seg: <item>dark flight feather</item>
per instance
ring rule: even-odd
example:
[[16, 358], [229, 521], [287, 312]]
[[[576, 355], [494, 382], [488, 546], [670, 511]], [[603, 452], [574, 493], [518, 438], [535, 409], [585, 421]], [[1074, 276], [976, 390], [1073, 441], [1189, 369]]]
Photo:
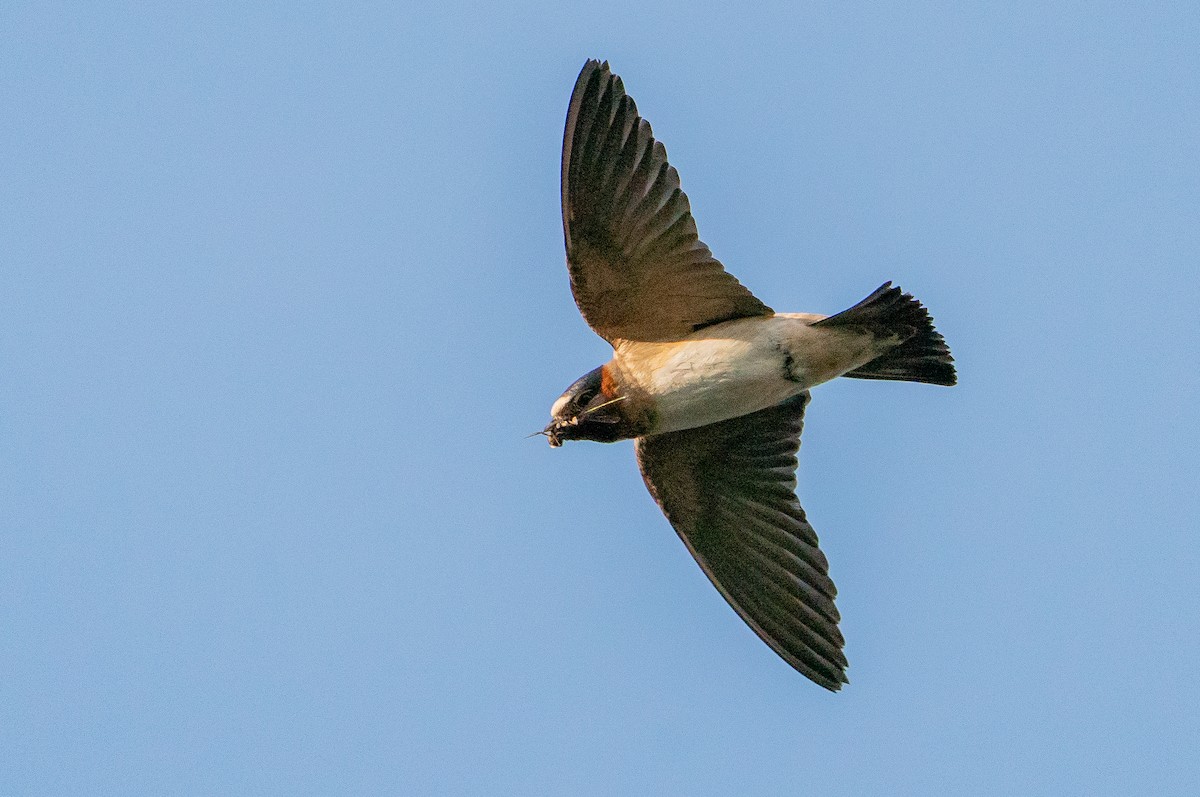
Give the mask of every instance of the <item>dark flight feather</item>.
[[576, 303], [589, 326], [611, 343], [620, 339], [647, 341], [675, 340], [711, 324], [743, 317], [772, 315], [772, 311], [723, 269], [699, 237], [686, 194], [681, 190], [678, 173], [668, 162], [664, 146], [654, 139], [649, 123], [639, 116], [633, 99], [626, 94], [620, 78], [611, 73], [607, 64], [588, 60], [579, 75], [569, 107], [564, 136], [562, 168], [562, 209], [569, 270]]

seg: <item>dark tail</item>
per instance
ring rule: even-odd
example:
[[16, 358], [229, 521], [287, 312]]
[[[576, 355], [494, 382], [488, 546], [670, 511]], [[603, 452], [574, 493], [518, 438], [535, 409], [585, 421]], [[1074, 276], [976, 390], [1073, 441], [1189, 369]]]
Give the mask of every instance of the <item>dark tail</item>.
[[949, 386], [956, 384], [957, 379], [952, 357], [944, 340], [934, 327], [927, 309], [915, 298], [888, 282], [853, 307], [814, 323], [813, 326], [836, 326], [849, 327], [869, 332], [880, 340], [895, 339], [900, 343], [874, 360], [843, 375], [854, 378], [921, 382]]

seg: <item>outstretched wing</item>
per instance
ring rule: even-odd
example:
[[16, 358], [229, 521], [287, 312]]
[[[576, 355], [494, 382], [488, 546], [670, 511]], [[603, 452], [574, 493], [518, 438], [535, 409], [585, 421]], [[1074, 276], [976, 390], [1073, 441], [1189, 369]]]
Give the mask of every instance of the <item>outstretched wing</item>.
[[564, 137], [562, 167], [563, 221], [571, 283], [576, 302], [587, 323], [611, 344], [618, 340], [658, 341], [676, 340], [700, 328], [735, 318], [773, 314], [722, 267], [699, 237], [686, 194], [682, 192], [677, 171], [667, 161], [665, 147], [653, 137], [649, 123], [639, 116], [633, 99], [625, 94], [621, 78], [611, 73], [607, 64], [588, 60], [577, 79], [568, 112]]
[[844, 640], [837, 626], [840, 617], [834, 603], [836, 589], [828, 574], [828, 563], [794, 493], [796, 460], [805, 407], [810, 397], [807, 392], [766, 410], [715, 424], [638, 439], [637, 456], [646, 485], [707, 576], [748, 625], [790, 665], [821, 686], [836, 692], [846, 682]]

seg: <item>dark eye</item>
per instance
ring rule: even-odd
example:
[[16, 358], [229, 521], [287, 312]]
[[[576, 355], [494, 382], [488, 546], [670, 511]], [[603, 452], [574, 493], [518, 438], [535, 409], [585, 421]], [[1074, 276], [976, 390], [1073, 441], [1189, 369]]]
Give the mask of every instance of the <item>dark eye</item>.
[[596, 394], [594, 392], [589, 394], [581, 394], [578, 398], [576, 408], [580, 410], [584, 409], [594, 398]]

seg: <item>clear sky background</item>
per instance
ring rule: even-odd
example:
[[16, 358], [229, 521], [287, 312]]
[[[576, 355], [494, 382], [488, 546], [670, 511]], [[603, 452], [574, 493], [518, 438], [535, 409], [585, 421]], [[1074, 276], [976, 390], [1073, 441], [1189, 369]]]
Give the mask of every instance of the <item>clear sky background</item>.
[[[1173, 3], [828, 3], [707, 4], [205, 3], [185, 11], [138, 3], [4, 3], [0, 27], [0, 794], [439, 794], [1188, 795], [1200, 793], [1200, 443], [1195, 414], [1200, 395], [1200, 5]], [[641, 485], [630, 444], [548, 446], [534, 432], [563, 387], [610, 355], [573, 307], [564, 264], [558, 188], [562, 124], [574, 79], [586, 57], [608, 58], [671, 153], [712, 251], [765, 302], [781, 310], [837, 312], [891, 278], [928, 304], [960, 364], [958, 388], [843, 380], [815, 391], [801, 452], [800, 493], [839, 584], [852, 683], [837, 696], [808, 683], [761, 644], [706, 581]]]

